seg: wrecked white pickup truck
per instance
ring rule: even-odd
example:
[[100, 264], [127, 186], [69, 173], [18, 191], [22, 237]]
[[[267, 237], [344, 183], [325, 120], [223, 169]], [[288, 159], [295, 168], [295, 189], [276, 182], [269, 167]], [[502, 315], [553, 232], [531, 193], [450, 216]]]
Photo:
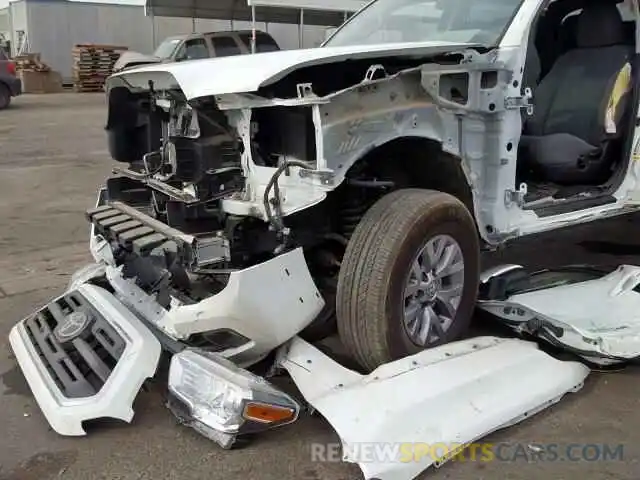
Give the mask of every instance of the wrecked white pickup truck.
[[[637, 117], [636, 1], [528, 0], [375, 0], [351, 18], [320, 48], [146, 66], [121, 72], [108, 79], [108, 137], [111, 156], [122, 164], [101, 190], [96, 207], [86, 214], [91, 225], [90, 248], [96, 263], [75, 274], [67, 292], [16, 325], [9, 336], [14, 353], [49, 423], [62, 435], [83, 435], [83, 421], [107, 416], [128, 421], [133, 417], [132, 402], [145, 379], [155, 374], [162, 349], [172, 355], [168, 381], [171, 408], [182, 420], [226, 448], [239, 436], [297, 420], [301, 403], [249, 370], [263, 360], [289, 372], [307, 401], [327, 418], [346, 445], [362, 442], [469, 442], [538, 411], [581, 385], [589, 369], [578, 362], [559, 362], [523, 340], [488, 337], [459, 341], [469, 325], [477, 301], [480, 250], [521, 236], [636, 210], [640, 207]], [[403, 480], [444, 459], [425, 458], [416, 463], [360, 464], [367, 478]], [[344, 368], [310, 344], [337, 331], [346, 351], [359, 363], [365, 375]]]

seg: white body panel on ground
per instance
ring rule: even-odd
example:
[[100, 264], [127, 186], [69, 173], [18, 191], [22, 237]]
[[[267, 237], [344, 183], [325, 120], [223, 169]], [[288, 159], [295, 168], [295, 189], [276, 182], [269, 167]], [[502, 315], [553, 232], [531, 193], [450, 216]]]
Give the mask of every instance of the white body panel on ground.
[[31, 342], [27, 338], [27, 333], [21, 321], [10, 332], [10, 344], [22, 371], [43, 413], [54, 430], [61, 435], [80, 436], [86, 433], [82, 425], [83, 421], [100, 418], [112, 418], [130, 422], [134, 414], [132, 404], [144, 381], [155, 374], [161, 351], [160, 344], [154, 335], [128, 310], [108, 292], [96, 286], [85, 284], [77, 288], [85, 297], [126, 340], [126, 348], [112, 373], [99, 392], [90, 397], [80, 398], [69, 398], [64, 396], [46, 370]]
[[636, 289], [640, 283], [640, 267], [627, 265], [622, 265], [611, 273], [596, 279], [565, 285], [561, 285], [513, 295], [506, 300], [491, 300], [480, 302], [480, 308], [500, 318], [504, 318], [517, 327], [517, 321], [523, 325], [533, 318], [543, 319], [554, 326], [562, 329], [562, 335], [555, 335], [552, 330], [545, 330], [545, 335], [553, 335], [555, 342], [583, 352], [589, 352], [595, 356], [588, 359], [600, 363], [613, 363], [609, 360], [622, 361], [640, 357], [640, 292]]
[[424, 456], [421, 461], [394, 460], [366, 462], [349, 455], [361, 444], [398, 445], [402, 444], [457, 445], [473, 442], [493, 431], [516, 423], [559, 401], [564, 394], [580, 389], [589, 372], [588, 368], [577, 362], [562, 362], [539, 350], [536, 344], [520, 340], [491, 337], [479, 337], [438, 347], [383, 365], [365, 377], [338, 364], [309, 344], [296, 337], [283, 352], [279, 362], [290, 374], [306, 400], [324, 416], [338, 433], [346, 453], [344, 460], [359, 464], [367, 479], [392, 480], [409, 480], [434, 463], [438, 465], [447, 460]]

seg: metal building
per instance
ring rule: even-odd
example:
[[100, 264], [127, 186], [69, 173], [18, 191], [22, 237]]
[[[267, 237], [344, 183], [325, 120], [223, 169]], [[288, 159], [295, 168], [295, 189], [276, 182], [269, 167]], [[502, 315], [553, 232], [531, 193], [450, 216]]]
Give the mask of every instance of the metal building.
[[[20, 51], [40, 54], [43, 61], [60, 73], [65, 81], [70, 81], [72, 74], [72, 46], [79, 43], [93, 43], [125, 46], [133, 50], [149, 54], [167, 36], [191, 32], [218, 31], [251, 28], [250, 18], [243, 20], [217, 20], [198, 12], [203, 18], [189, 18], [185, 15], [173, 17], [158, 16], [151, 10], [145, 13], [145, 6], [98, 3], [88, 3], [64, 0], [18, 0], [10, 3], [8, 8], [0, 10], [0, 35], [4, 30], [6, 39], [10, 41], [13, 55]], [[284, 19], [289, 24], [258, 21], [255, 27], [269, 32], [283, 49], [298, 48], [301, 37], [305, 48], [317, 46], [325, 39], [327, 26], [304, 24], [302, 36], [297, 26], [288, 19]], [[262, 20], [270, 18], [265, 16], [262, 6]]]

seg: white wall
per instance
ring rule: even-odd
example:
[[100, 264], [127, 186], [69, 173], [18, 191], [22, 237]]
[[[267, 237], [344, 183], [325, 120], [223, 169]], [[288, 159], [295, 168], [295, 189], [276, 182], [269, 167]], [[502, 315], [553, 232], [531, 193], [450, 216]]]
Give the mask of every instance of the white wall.
[[[69, 2], [46, 2], [35, 0], [21, 0], [11, 4], [13, 25], [13, 30], [22, 29], [28, 30], [29, 52], [40, 53], [42, 60], [60, 73], [68, 82], [72, 75], [72, 48], [75, 43], [98, 43], [125, 46], [132, 50], [150, 54], [166, 36], [193, 32], [193, 22], [190, 18], [145, 17], [144, 8], [139, 6]], [[257, 27], [269, 32], [283, 49], [299, 48], [298, 25], [268, 24], [258, 24]], [[248, 22], [196, 19], [195, 24], [195, 32], [239, 29], [250, 29], [252, 23]], [[303, 47], [317, 47], [325, 37], [325, 27], [304, 26]]]
[[26, 2], [24, 0], [20, 0], [9, 4], [8, 8], [9, 12], [10, 39], [12, 46], [12, 53], [15, 54], [18, 46], [18, 39], [19, 37], [18, 32], [22, 31], [28, 33], [29, 28]]
[[30, 51], [40, 53], [43, 61], [62, 74], [63, 78], [70, 80], [72, 73], [72, 49], [75, 44], [84, 43], [106, 44], [124, 46], [134, 50], [145, 51], [152, 49], [152, 20], [145, 17], [142, 8], [133, 6], [75, 4], [69, 3], [48, 3], [27, 1], [28, 8]]
[[11, 29], [10, 24], [10, 18], [9, 9], [8, 7], [6, 8], [1, 8], [0, 11], [0, 33], [6, 34], [8, 35], [9, 34]]
[[[4, 8], [0, 8], [0, 47], [5, 47], [5, 41], [11, 42], [11, 36], [12, 38], [11, 30], [11, 26], [9, 8], [8, 7]], [[10, 54], [12, 52], [7, 52]]]

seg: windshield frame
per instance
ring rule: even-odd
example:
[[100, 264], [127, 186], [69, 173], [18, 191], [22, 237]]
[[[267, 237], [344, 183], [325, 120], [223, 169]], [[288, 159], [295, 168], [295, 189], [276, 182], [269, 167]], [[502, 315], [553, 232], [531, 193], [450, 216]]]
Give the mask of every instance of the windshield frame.
[[[164, 59], [168, 59], [172, 57], [176, 52], [179, 47], [186, 37], [180, 36], [172, 36], [166, 38], [157, 46], [152, 55], [159, 58]], [[157, 55], [158, 49], [164, 45], [173, 43], [174, 41], [175, 43], [173, 48], [168, 55], [164, 56]]]
[[[371, 0], [363, 6], [338, 27], [334, 31], [318, 48], [331, 47], [331, 45], [327, 45], [333, 38], [336, 35], [352, 21], [356, 17], [376, 3], [380, 1], [386, 1], [384, 0]], [[519, 0], [519, 2], [509, 18], [500, 34], [496, 40], [494, 45], [487, 45], [488, 48], [497, 48], [502, 42], [504, 38], [513, 24], [514, 20], [525, 5], [528, 0]], [[553, 0], [547, 0], [542, 2], [543, 5]], [[415, 43], [421, 43], [420, 41]]]

